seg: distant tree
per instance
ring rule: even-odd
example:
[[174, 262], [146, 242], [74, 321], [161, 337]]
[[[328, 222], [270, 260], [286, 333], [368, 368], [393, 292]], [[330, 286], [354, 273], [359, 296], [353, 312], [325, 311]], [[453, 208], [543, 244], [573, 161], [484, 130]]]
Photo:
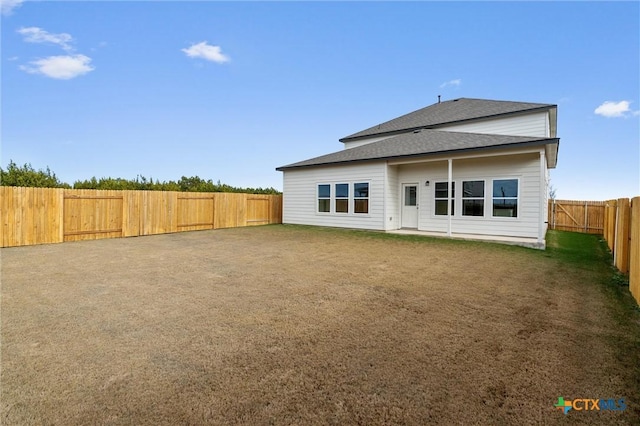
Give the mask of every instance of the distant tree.
[[555, 200], [556, 198], [556, 188], [552, 185], [550, 185], [549, 188], [549, 197], [551, 200]]
[[[215, 183], [210, 179], [206, 180], [196, 176], [187, 177], [183, 175], [177, 182], [171, 180], [166, 182], [160, 180], [137, 175], [135, 179], [130, 179], [105, 177], [99, 178], [93, 177], [89, 179], [74, 181], [73, 189], [127, 190], [148, 190], [194, 192], [228, 192], [262, 194], [280, 194], [280, 191], [273, 188], [249, 188], [235, 187], [219, 182]], [[48, 167], [44, 170], [35, 170], [29, 163], [18, 167], [11, 159], [6, 169], [0, 168], [0, 185], [7, 186], [40, 187], [65, 188], [71, 188], [71, 185], [60, 181], [55, 174]]]
[[21, 166], [16, 165], [11, 159], [5, 171], [0, 166], [0, 185], [7, 186], [32, 187], [65, 188], [72, 188], [69, 184], [60, 181], [55, 174], [47, 166], [45, 170], [40, 169], [36, 170], [28, 163]]
[[171, 180], [166, 182], [138, 175], [134, 180], [107, 177], [98, 179], [95, 176], [90, 179], [81, 181], [76, 181], [73, 186], [76, 189], [129, 190], [150, 190], [169, 191], [192, 192], [228, 192], [262, 194], [280, 194], [279, 191], [273, 188], [250, 188], [234, 187], [220, 182], [214, 183], [211, 179], [207, 180], [203, 179], [198, 176], [193, 176], [189, 177], [183, 176], [176, 182]]

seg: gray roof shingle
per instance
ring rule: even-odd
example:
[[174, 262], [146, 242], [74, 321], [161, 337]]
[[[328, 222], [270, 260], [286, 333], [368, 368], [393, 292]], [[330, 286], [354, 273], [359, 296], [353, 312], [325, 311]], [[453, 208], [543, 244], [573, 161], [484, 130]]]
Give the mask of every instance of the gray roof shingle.
[[466, 98], [451, 100], [437, 103], [353, 134], [340, 139], [341, 142], [359, 139], [376, 135], [393, 134], [399, 132], [416, 129], [433, 127], [454, 123], [518, 113], [528, 111], [543, 110], [556, 107], [556, 105], [548, 104], [490, 100]]
[[453, 132], [423, 129], [412, 133], [405, 133], [376, 142], [348, 149], [279, 167], [275, 169], [280, 171], [289, 169], [336, 164], [343, 163], [401, 158], [419, 156], [475, 150], [526, 145], [534, 145], [557, 144], [560, 140], [556, 138], [545, 138], [471, 133]]

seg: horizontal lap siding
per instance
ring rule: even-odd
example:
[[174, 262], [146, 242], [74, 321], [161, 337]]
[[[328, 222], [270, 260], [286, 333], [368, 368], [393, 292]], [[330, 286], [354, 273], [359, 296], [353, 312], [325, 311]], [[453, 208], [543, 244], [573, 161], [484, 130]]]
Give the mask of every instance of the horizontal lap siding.
[[[294, 224], [301, 224], [340, 227], [381, 230], [384, 228], [383, 221], [384, 212], [383, 197], [385, 171], [385, 163], [366, 164], [356, 164], [341, 166], [319, 167], [288, 170], [284, 171], [283, 223]], [[321, 183], [353, 183], [355, 182], [369, 182], [369, 214], [365, 215], [357, 214], [323, 214], [317, 213], [317, 185]], [[352, 192], [354, 188], [350, 187], [350, 195], [353, 196]], [[334, 189], [332, 185], [332, 194]]]
[[396, 135], [388, 136], [390, 135], [387, 135], [383, 136], [376, 136], [368, 138], [361, 140], [352, 141], [348, 142], [344, 142], [344, 149], [349, 149], [376, 142], [386, 139]]
[[400, 195], [398, 167], [388, 167], [387, 173], [386, 194], [386, 202], [387, 204], [385, 222], [385, 229], [388, 230], [398, 229], [400, 226], [400, 216], [399, 212], [401, 200]]
[[[540, 180], [539, 153], [506, 156], [453, 161], [453, 179], [456, 183], [455, 206], [455, 214], [452, 220], [452, 232], [485, 235], [492, 235], [536, 238], [538, 234], [540, 207]], [[419, 229], [424, 231], [447, 232], [448, 220], [447, 216], [434, 216], [434, 198], [435, 182], [447, 181], [447, 163], [445, 161], [413, 165], [398, 166], [400, 183], [407, 182], [419, 182]], [[519, 178], [519, 193], [518, 218], [492, 218], [492, 179]], [[485, 180], [485, 217], [470, 217], [462, 216], [462, 184], [463, 180]], [[426, 180], [430, 180], [430, 186], [425, 186]]]
[[497, 118], [465, 124], [457, 124], [439, 127], [438, 130], [457, 132], [482, 133], [491, 134], [522, 136], [531, 136], [548, 137], [548, 112], [540, 112], [530, 114], [501, 118]]

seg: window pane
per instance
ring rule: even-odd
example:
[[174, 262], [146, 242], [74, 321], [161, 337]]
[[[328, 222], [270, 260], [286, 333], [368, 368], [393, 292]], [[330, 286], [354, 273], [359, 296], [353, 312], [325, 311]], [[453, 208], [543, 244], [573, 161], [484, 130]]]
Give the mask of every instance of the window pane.
[[341, 198], [348, 198], [349, 194], [349, 185], [347, 184], [336, 184], [336, 197]]
[[335, 202], [336, 207], [335, 211], [338, 213], [348, 213], [348, 199], [336, 199]]
[[484, 197], [484, 181], [463, 181], [463, 197]]
[[[446, 182], [436, 182], [435, 185], [435, 198], [448, 198], [448, 183]], [[455, 182], [452, 182], [452, 198], [456, 197], [455, 196]]]
[[493, 201], [493, 216], [502, 217], [517, 217], [517, 199], [499, 199]]
[[368, 213], [368, 199], [358, 199], [354, 200], [354, 209], [355, 213]]
[[484, 200], [463, 200], [463, 210], [462, 214], [468, 216], [484, 216]]
[[518, 179], [507, 179], [505, 180], [493, 180], [493, 197], [518, 197]]
[[318, 211], [321, 212], [330, 212], [330, 200], [328, 199], [319, 199], [318, 202]]
[[404, 205], [407, 206], [416, 206], [417, 203], [416, 194], [417, 189], [416, 186], [405, 186], [405, 190]]
[[[447, 205], [447, 200], [436, 200], [435, 203], [435, 214], [438, 215], [448, 215], [446, 207]], [[451, 214], [454, 215], [454, 200], [451, 200]]]
[[355, 183], [354, 186], [354, 197], [361, 198], [367, 198], [369, 195], [369, 184], [367, 183]]
[[330, 198], [330, 185], [318, 185], [318, 197], [323, 198]]

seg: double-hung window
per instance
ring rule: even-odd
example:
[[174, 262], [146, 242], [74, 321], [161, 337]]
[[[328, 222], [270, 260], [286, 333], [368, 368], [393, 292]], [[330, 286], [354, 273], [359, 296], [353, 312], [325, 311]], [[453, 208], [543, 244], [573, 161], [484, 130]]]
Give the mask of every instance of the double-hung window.
[[518, 217], [518, 179], [498, 179], [493, 181], [493, 217]]
[[369, 209], [369, 183], [354, 183], [354, 213], [367, 214]]
[[318, 212], [323, 213], [330, 213], [331, 189], [331, 185], [327, 184], [319, 184], [318, 187]]
[[345, 183], [341, 183], [339, 184], [335, 184], [335, 213], [349, 213], [349, 184]]
[[[435, 182], [435, 215], [447, 215], [448, 213], [447, 207], [448, 195], [448, 182]], [[455, 187], [455, 182], [452, 182], [451, 207], [451, 215], [454, 215], [454, 209]]]
[[479, 180], [477, 181], [463, 181], [462, 206], [462, 215], [467, 216], [484, 216], [484, 181]]

